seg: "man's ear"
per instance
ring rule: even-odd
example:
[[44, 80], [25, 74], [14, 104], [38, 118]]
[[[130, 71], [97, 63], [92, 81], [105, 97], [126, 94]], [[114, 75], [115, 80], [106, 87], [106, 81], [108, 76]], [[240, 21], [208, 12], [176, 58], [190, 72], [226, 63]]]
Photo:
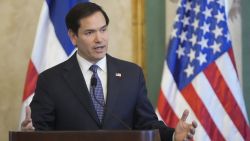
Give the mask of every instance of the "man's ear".
[[69, 36], [72, 43], [76, 48], [77, 44], [77, 36], [70, 28], [68, 31], [68, 36]]

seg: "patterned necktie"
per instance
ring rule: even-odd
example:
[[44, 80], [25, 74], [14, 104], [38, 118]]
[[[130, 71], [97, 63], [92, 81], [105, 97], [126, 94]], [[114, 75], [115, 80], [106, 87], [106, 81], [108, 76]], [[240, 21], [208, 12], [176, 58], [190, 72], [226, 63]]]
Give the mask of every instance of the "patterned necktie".
[[99, 77], [98, 76], [97, 71], [98, 67], [97, 65], [93, 65], [89, 68], [93, 73], [93, 74], [91, 78], [91, 81], [93, 77], [96, 78], [96, 85], [95, 87], [91, 86], [90, 91], [91, 97], [97, 114], [100, 121], [101, 122], [103, 117], [104, 111], [104, 97], [102, 85]]

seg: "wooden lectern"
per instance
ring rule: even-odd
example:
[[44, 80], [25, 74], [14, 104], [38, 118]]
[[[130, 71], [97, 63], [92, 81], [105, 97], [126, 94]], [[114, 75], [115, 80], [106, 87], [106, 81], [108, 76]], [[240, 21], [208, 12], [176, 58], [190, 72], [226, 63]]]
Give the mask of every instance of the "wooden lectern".
[[160, 137], [159, 132], [158, 130], [125, 130], [98, 130], [96, 131], [32, 131], [28, 132], [12, 131], [9, 132], [9, 141], [160, 141]]

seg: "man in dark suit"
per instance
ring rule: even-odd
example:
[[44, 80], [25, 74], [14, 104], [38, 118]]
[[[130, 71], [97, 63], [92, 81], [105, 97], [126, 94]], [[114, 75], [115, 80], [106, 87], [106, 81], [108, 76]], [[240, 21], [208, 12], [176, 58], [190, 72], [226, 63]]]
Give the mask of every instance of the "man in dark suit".
[[147, 92], [143, 73], [140, 67], [132, 63], [124, 61], [114, 58], [107, 54], [108, 42], [108, 29], [109, 19], [105, 12], [101, 7], [93, 3], [81, 3], [73, 7], [67, 15], [66, 21], [69, 37], [78, 50], [70, 59], [52, 68], [45, 71], [39, 75], [35, 94], [31, 103], [31, 116], [28, 108], [26, 119], [22, 125], [22, 129], [49, 130], [98, 130], [102, 129], [106, 130], [129, 129], [159, 129], [162, 140], [190, 140], [193, 136], [197, 125], [195, 121], [191, 124], [184, 123], [188, 115], [188, 111], [185, 111], [175, 130], [164, 125], [164, 123], [158, 120], [153, 108], [147, 97]]

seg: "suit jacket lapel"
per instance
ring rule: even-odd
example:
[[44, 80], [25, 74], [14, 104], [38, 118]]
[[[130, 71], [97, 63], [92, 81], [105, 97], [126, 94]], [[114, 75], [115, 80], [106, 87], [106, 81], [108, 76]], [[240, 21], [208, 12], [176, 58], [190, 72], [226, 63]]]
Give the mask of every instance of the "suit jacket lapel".
[[[109, 111], [115, 108], [116, 106], [116, 101], [117, 97], [119, 94], [119, 82], [121, 78], [119, 75], [119, 73], [121, 74], [120, 70], [119, 69], [115, 64], [111, 56], [107, 55], [107, 94], [106, 105], [105, 105], [107, 110]], [[110, 112], [105, 111], [105, 114], [104, 118], [108, 116], [106, 115]]]
[[93, 105], [89, 92], [87, 88], [86, 83], [83, 76], [79, 65], [76, 58], [76, 54], [74, 54], [66, 63], [65, 68], [64, 66], [65, 70], [64, 77], [71, 89], [72, 89], [73, 93], [90, 115], [96, 122], [98, 126], [101, 126]]

